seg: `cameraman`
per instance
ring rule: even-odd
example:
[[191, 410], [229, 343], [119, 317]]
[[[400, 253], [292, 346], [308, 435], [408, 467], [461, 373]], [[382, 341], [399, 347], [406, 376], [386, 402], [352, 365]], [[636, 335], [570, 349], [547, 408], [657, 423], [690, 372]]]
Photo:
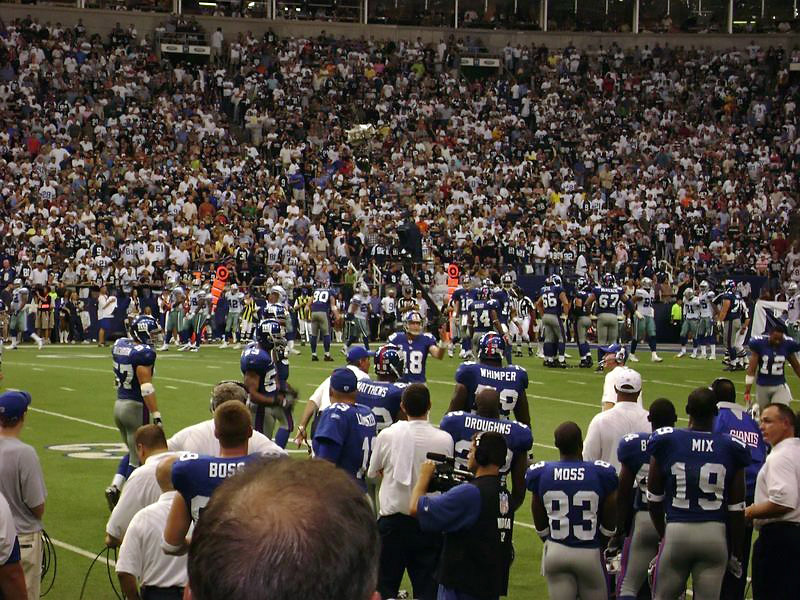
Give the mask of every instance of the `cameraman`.
[[477, 433], [472, 441], [468, 457], [468, 469], [476, 475], [472, 481], [458, 485], [438, 497], [424, 496], [434, 475], [435, 463], [427, 461], [422, 465], [420, 475], [412, 494], [409, 512], [412, 517], [418, 518], [422, 530], [444, 532], [444, 545], [436, 575], [439, 586], [439, 598], [447, 600], [491, 600], [507, 594], [508, 577], [511, 560], [513, 515], [508, 491], [501, 485], [500, 470], [506, 461], [507, 444], [502, 434], [491, 432]]

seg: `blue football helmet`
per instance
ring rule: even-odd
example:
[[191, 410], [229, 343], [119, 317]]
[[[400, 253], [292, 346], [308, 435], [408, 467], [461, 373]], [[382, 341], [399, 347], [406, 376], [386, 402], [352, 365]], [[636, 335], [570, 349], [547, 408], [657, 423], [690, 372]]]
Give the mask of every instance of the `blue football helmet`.
[[506, 350], [506, 343], [503, 337], [494, 332], [487, 332], [480, 338], [478, 346], [478, 355], [480, 360], [491, 360], [502, 361]]
[[265, 305], [264, 314], [266, 319], [270, 319], [280, 321], [286, 321], [286, 307], [282, 304], [270, 304]]
[[501, 285], [503, 289], [507, 290], [511, 290], [513, 286], [514, 281], [513, 280], [513, 276], [509, 273], [505, 273], [501, 278]]
[[478, 290], [477, 297], [481, 300], [487, 300], [491, 298], [492, 292], [492, 288], [489, 286], [481, 286]]
[[141, 344], [145, 344], [150, 345], [154, 343], [154, 336], [162, 330], [153, 317], [149, 315], [137, 315], [131, 322], [129, 326], [129, 334], [132, 339]]
[[258, 323], [255, 334], [256, 340], [260, 347], [265, 350], [271, 350], [276, 347], [282, 347], [286, 345], [286, 341], [282, 325], [276, 319], [264, 319]]
[[546, 281], [547, 285], [551, 286], [555, 286], [559, 287], [562, 286], [562, 279], [559, 275], [555, 274], [554, 274], [550, 276], [549, 276]]
[[404, 374], [405, 364], [405, 359], [402, 350], [397, 346], [393, 344], [387, 344], [380, 347], [376, 353], [374, 359], [375, 371], [377, 375], [382, 376], [390, 375], [398, 379]]
[[412, 335], [419, 335], [422, 331], [422, 317], [420, 312], [416, 311], [410, 311], [404, 318], [404, 327], [406, 332]]
[[729, 292], [736, 292], [737, 290], [737, 284], [734, 280], [730, 279], [729, 279], [722, 283], [724, 284], [723, 285], [724, 289]]
[[615, 276], [611, 273], [605, 273], [602, 278], [602, 282], [604, 287], [612, 287], [616, 286], [616, 280]]

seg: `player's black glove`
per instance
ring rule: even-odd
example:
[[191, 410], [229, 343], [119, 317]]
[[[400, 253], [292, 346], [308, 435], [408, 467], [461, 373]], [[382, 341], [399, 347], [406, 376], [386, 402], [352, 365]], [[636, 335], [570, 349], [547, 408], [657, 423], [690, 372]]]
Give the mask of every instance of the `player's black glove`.
[[161, 417], [160, 412], [154, 412], [153, 414], [152, 412], [153, 424], [154, 424], [163, 429], [163, 422]]

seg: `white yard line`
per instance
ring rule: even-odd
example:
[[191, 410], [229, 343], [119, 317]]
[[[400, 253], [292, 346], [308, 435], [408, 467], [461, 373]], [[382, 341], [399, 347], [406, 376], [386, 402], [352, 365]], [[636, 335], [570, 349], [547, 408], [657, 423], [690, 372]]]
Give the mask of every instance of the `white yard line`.
[[118, 428], [88, 420], [67, 415], [30, 406], [29, 410], [36, 412], [69, 420], [97, 427], [114, 431], [118, 431]]
[[[51, 538], [52, 543], [56, 546], [72, 552], [81, 556], [94, 560], [98, 553], [93, 553], [68, 543], [55, 539]], [[116, 566], [116, 562], [112, 559], [108, 559], [101, 555], [97, 560], [102, 563], [114, 567]]]

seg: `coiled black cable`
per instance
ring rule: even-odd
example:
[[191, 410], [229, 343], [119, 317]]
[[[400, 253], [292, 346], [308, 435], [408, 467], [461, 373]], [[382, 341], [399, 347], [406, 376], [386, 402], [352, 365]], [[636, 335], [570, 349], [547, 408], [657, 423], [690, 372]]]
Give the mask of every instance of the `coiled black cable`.
[[50, 537], [45, 530], [42, 530], [42, 538], [43, 542], [42, 553], [42, 564], [41, 577], [42, 587], [45, 587], [46, 576], [52, 568], [52, 578], [45, 591], [40, 594], [42, 597], [47, 595], [53, 587], [57, 576], [57, 557], [54, 545]]
[[[105, 554], [108, 575], [110, 584], [115, 595], [118, 600], [124, 600], [117, 590], [111, 575], [110, 555], [112, 549], [106, 546], [95, 556], [90, 565], [82, 584], [79, 600], [83, 600], [86, 586], [92, 569], [101, 556]], [[114, 549], [114, 555], [116, 560], [116, 549]]]

